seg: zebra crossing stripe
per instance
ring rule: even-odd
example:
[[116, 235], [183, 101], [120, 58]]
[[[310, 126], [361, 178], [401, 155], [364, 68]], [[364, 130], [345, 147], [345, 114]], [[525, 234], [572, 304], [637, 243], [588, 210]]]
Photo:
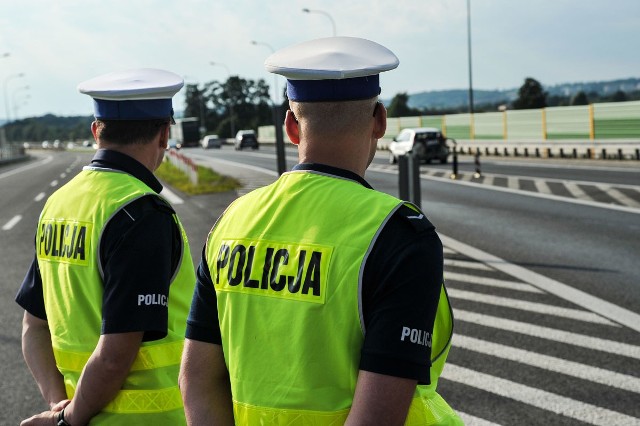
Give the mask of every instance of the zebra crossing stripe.
[[540, 179], [534, 179], [533, 182], [536, 189], [539, 193], [548, 194], [552, 194], [552, 192], [547, 184], [544, 180]]
[[451, 259], [444, 258], [444, 265], [446, 266], [467, 269], [483, 270], [490, 271], [494, 269], [485, 264], [480, 262], [474, 261], [467, 261]]
[[443, 371], [442, 378], [486, 391], [542, 409], [587, 423], [597, 425], [633, 426], [638, 424], [637, 418], [556, 394], [469, 369], [448, 362]]
[[577, 184], [573, 182], [566, 181], [562, 183], [565, 187], [570, 193], [574, 198], [585, 200], [594, 201], [592, 197], [588, 196]]
[[477, 313], [459, 309], [455, 309], [454, 316], [456, 321], [462, 321], [493, 328], [499, 329], [563, 343], [585, 348], [624, 356], [635, 359], [640, 359], [640, 347], [624, 343], [584, 335], [537, 325]]
[[544, 293], [541, 290], [529, 284], [519, 282], [489, 278], [453, 272], [444, 272], [445, 282], [450, 280], [463, 282], [476, 285], [482, 285], [508, 289], [536, 293]]
[[627, 206], [636, 208], [640, 207], [640, 203], [629, 197], [623, 193], [619, 190], [609, 185], [601, 184], [596, 184], [595, 186], [622, 204]]
[[454, 289], [456, 288], [448, 288], [447, 291], [449, 296], [455, 299], [471, 300], [471, 301], [512, 308], [527, 311], [577, 320], [592, 323], [602, 324], [620, 327], [619, 325], [608, 320], [594, 313], [588, 311], [566, 308], [516, 299], [491, 295], [469, 291]]
[[454, 334], [452, 343], [453, 347], [463, 348], [468, 350], [485, 354], [562, 374], [604, 385], [633, 392], [640, 393], [640, 378], [603, 369], [551, 356], [541, 354], [479, 339], [459, 334]]
[[454, 409], [458, 415], [463, 421], [465, 426], [501, 426], [500, 424], [488, 421], [484, 419], [476, 417], [464, 412]]
[[444, 245], [473, 259], [484, 261], [494, 268], [538, 288], [555, 295], [616, 322], [636, 331], [640, 332], [640, 316], [636, 313], [591, 295], [565, 284], [506, 261], [498, 257], [453, 239], [442, 234], [439, 235]]

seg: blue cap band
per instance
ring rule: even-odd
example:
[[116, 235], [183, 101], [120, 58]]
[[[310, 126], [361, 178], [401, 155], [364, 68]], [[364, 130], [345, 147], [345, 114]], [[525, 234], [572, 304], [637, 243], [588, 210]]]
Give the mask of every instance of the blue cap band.
[[381, 91], [379, 84], [379, 74], [369, 76], [344, 79], [304, 80], [287, 80], [287, 95], [290, 100], [300, 102], [315, 102], [359, 100], [368, 99], [379, 95]]
[[168, 118], [173, 116], [172, 99], [134, 100], [116, 101], [112, 100], [94, 99], [94, 111], [96, 119], [113, 120], [140, 120], [161, 119]]

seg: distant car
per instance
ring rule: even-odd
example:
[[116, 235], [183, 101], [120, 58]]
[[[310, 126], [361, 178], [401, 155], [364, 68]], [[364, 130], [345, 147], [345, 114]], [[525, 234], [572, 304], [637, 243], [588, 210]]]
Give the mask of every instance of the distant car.
[[430, 163], [433, 160], [437, 160], [443, 164], [447, 163], [450, 152], [446, 142], [446, 138], [442, 133], [440, 129], [427, 127], [428, 128], [408, 128], [401, 131], [399, 135], [395, 137], [389, 145], [389, 163], [394, 164], [398, 161], [398, 157], [410, 153], [414, 155], [422, 162]]
[[203, 149], [216, 148], [221, 148], [222, 144], [222, 140], [220, 139], [218, 135], [206, 135], [201, 141], [201, 145]]
[[91, 147], [93, 143], [88, 140], [85, 140], [82, 142], [82, 146], [85, 147]]
[[53, 144], [53, 148], [56, 149], [60, 149], [62, 146], [61, 141], [57, 139], [55, 140], [54, 140]]
[[41, 145], [43, 149], [49, 149], [51, 146], [50, 142], [48, 140], [44, 140], [46, 141], [43, 141]]
[[241, 150], [244, 148], [250, 148], [255, 150], [259, 149], [259, 144], [255, 132], [252, 130], [241, 130], [237, 132], [234, 144], [234, 148], [237, 150]]
[[176, 139], [169, 139], [167, 149], [174, 149], [179, 150], [181, 147], [182, 146], [180, 142]]

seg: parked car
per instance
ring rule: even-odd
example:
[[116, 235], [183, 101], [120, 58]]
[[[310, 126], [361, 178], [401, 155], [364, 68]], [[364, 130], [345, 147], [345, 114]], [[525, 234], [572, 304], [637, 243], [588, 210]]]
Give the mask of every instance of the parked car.
[[237, 132], [234, 144], [234, 148], [237, 150], [241, 150], [244, 148], [259, 149], [259, 145], [256, 134], [253, 130], [241, 130]]
[[203, 149], [216, 148], [221, 148], [222, 144], [222, 140], [220, 139], [218, 135], [206, 135], [201, 141], [201, 145]]
[[446, 138], [442, 133], [440, 129], [427, 127], [428, 128], [410, 128], [404, 129], [393, 140], [389, 145], [389, 162], [394, 165], [398, 160], [399, 156], [411, 153], [417, 157], [422, 162], [430, 163], [433, 160], [437, 160], [443, 164], [447, 163], [450, 152], [446, 142]]
[[179, 150], [182, 146], [182, 144], [176, 139], [171, 139], [171, 137], [168, 141], [168, 145], [167, 149], [172, 149]]

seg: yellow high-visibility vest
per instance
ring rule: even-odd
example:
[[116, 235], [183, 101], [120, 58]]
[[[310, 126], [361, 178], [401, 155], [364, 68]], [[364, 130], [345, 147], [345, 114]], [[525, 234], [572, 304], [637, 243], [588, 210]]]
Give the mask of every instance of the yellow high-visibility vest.
[[[63, 375], [68, 398], [73, 397], [81, 373], [98, 342], [101, 330], [103, 289], [99, 258], [99, 245], [102, 233], [109, 220], [121, 209], [136, 199], [149, 194], [155, 194], [148, 186], [128, 174], [116, 171], [86, 168], [50, 197], [40, 215], [36, 240], [36, 255], [42, 278], [45, 307], [57, 367]], [[183, 246], [181, 263], [171, 283], [168, 300], [156, 300], [149, 303], [168, 303], [168, 335], [157, 341], [143, 342], [139, 352], [120, 392], [99, 414], [92, 419], [91, 424], [108, 425], [136, 424], [173, 425], [186, 423], [182, 401], [177, 383], [187, 317], [195, 281], [195, 274], [186, 233], [175, 214], [174, 219], [181, 230]], [[161, 299], [161, 295], [142, 295]]]
[[[365, 262], [379, 232], [390, 216], [405, 203], [395, 197], [368, 189], [357, 182], [306, 171], [294, 171], [283, 174], [274, 184], [256, 190], [233, 202], [212, 229], [207, 242], [206, 257], [216, 294], [223, 349], [230, 376], [236, 425], [336, 425], [344, 423], [353, 401], [359, 368], [360, 350], [364, 339], [360, 293]], [[430, 385], [417, 387], [406, 425], [447, 424], [462, 424], [456, 414], [436, 392], [437, 381], [445, 361], [450, 343], [453, 318], [443, 285], [432, 341], [434, 355]]]

